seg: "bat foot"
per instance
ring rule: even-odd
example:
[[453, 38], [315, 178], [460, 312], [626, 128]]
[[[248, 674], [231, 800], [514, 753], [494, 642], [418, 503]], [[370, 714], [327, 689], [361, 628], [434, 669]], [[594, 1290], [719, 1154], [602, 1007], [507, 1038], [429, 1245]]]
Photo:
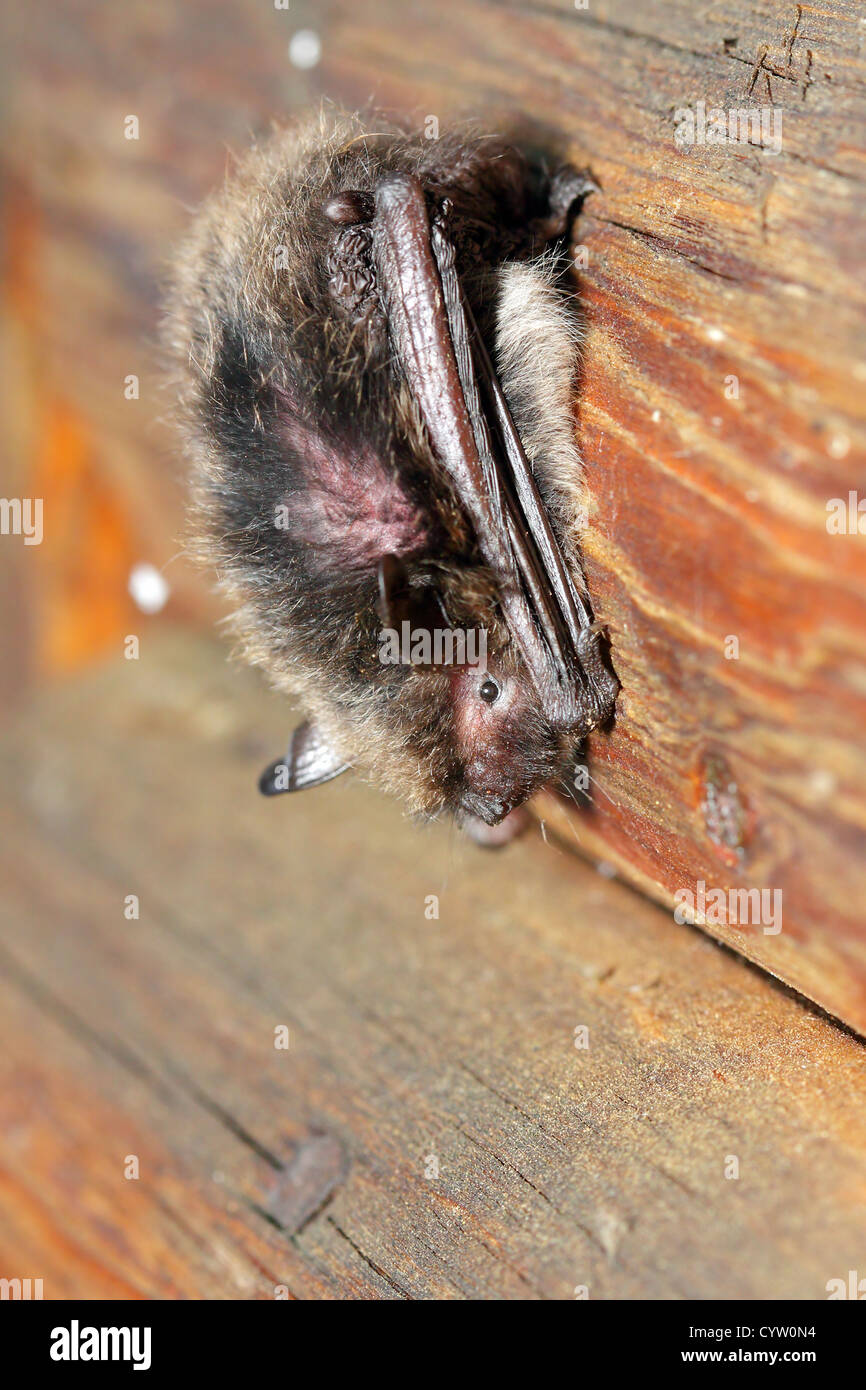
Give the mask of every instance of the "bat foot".
[[586, 675], [593, 702], [593, 721], [590, 727], [595, 727], [606, 722], [613, 713], [616, 697], [620, 688], [619, 682], [605, 658], [603, 643], [607, 641], [606, 624], [596, 621], [580, 633], [576, 644], [579, 660]]
[[534, 238], [541, 244], [560, 239], [566, 235], [577, 212], [584, 199], [592, 193], [602, 191], [587, 170], [578, 170], [570, 165], [564, 165], [550, 179], [548, 197], [548, 215], [534, 223], [532, 229]]
[[520, 806], [511, 811], [498, 825], [492, 826], [488, 825], [478, 817], [466, 816], [461, 823], [463, 830], [474, 843], [483, 849], [500, 849], [524, 833], [531, 823], [532, 818], [524, 806]]

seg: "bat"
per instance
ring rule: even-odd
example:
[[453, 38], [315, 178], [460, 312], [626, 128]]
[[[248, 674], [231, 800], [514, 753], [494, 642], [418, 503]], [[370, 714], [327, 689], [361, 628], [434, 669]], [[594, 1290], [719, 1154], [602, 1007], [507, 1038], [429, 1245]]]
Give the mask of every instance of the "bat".
[[352, 768], [426, 817], [452, 816], [482, 843], [502, 843], [522, 827], [526, 799], [572, 767], [587, 733], [612, 717], [618, 686], [587, 592], [579, 553], [586, 506], [581, 465], [573, 436], [572, 397], [580, 331], [563, 242], [593, 182], [570, 165], [551, 171], [502, 137], [459, 132], [438, 138], [364, 125], [358, 116], [321, 115], [254, 148], [199, 214], [178, 259], [166, 317], [182, 427], [193, 469], [193, 524], [200, 554], [217, 568], [243, 655], [300, 702], [308, 717], [259, 782], [266, 795], [315, 787]]

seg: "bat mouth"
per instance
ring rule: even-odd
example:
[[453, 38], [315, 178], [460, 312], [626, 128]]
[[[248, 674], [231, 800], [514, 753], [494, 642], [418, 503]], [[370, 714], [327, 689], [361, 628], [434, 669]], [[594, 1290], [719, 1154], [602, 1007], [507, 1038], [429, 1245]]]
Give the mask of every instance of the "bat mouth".
[[487, 826], [494, 827], [500, 824], [520, 802], [520, 797], [510, 801], [494, 796], [484, 796], [477, 793], [467, 792], [461, 797], [460, 810], [462, 815], [477, 818], [484, 822]]

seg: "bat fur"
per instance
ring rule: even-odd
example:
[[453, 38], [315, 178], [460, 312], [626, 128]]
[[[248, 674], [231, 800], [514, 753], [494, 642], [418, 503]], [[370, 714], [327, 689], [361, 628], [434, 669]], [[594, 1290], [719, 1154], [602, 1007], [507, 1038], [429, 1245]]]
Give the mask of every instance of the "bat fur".
[[[350, 189], [371, 196], [383, 175], [393, 170], [417, 175], [430, 197], [451, 199], [461, 281], [488, 344], [508, 402], [574, 580], [584, 593], [579, 544], [587, 513], [581, 466], [573, 435], [572, 392], [581, 332], [573, 301], [563, 290], [564, 254], [547, 249], [547, 181], [508, 143], [486, 136], [446, 135], [437, 141], [361, 122], [356, 116], [322, 114], [255, 147], [201, 210], [178, 260], [167, 320], [183, 432], [194, 475], [193, 525], [198, 551], [218, 572], [243, 656], [264, 670], [276, 688], [296, 697], [336, 755], [419, 814], [495, 821], [573, 763], [580, 738], [551, 728], [537, 709], [517, 651], [498, 609], [496, 580], [481, 560], [464, 510], [433, 455], [415, 399], [397, 373], [369, 266], [368, 226], [329, 222], [321, 208]], [[378, 658], [376, 560], [387, 551], [405, 559], [415, 592], [436, 590], [453, 628], [484, 626], [500, 698], [491, 706], [477, 700], [479, 672], [384, 667]]]

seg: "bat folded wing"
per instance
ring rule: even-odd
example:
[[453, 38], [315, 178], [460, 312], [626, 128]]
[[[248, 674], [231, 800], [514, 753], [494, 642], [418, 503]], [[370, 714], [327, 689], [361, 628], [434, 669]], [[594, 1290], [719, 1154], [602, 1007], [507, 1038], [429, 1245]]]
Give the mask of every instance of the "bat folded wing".
[[602, 655], [600, 632], [568, 569], [496, 373], [462, 290], [452, 243], [447, 234], [448, 207], [446, 202], [430, 222], [423, 187], [414, 176], [394, 174], [381, 181], [376, 192], [373, 244], [378, 280], [396, 358], [420, 409], [432, 445], [474, 527], [481, 555], [497, 578], [502, 611], [533, 680], [542, 712], [554, 728], [584, 732], [604, 721], [612, 711], [617, 684]]

